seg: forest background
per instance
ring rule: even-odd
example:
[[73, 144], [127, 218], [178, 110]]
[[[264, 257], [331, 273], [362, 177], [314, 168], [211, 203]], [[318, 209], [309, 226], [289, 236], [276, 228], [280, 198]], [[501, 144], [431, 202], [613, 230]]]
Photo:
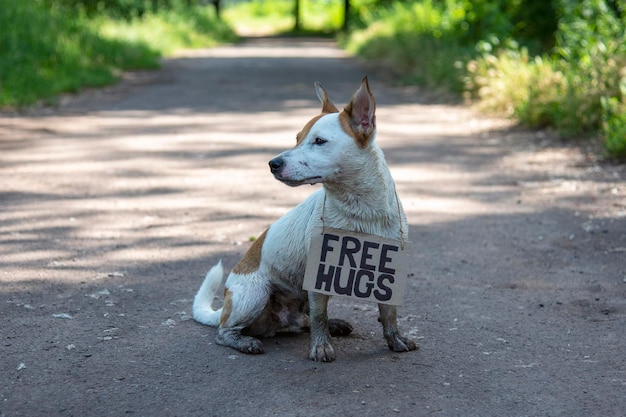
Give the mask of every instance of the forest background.
[[341, 46], [353, 54], [375, 63], [395, 83], [422, 85], [448, 99], [469, 101], [484, 111], [512, 118], [529, 128], [555, 128], [564, 138], [602, 142], [606, 157], [626, 160], [626, 0], [265, 0], [208, 2], [203, 0], [34, 0], [23, 2], [0, 0], [0, 108], [19, 108], [39, 102], [53, 105], [59, 94], [115, 82], [125, 70], [158, 68], [161, 58], [183, 48], [206, 47], [237, 41], [237, 33], [275, 34], [282, 32], [311, 35], [335, 36]]

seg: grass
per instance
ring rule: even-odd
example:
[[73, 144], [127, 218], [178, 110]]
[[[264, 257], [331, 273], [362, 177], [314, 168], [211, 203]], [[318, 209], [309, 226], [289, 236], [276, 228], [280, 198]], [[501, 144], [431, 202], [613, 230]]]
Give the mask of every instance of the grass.
[[20, 107], [30, 105], [40, 100], [53, 104], [58, 94], [65, 92], [75, 92], [86, 86], [100, 86], [112, 83], [126, 70], [158, 68], [161, 57], [181, 48], [213, 46], [220, 42], [232, 41], [236, 38], [229, 27], [215, 18], [213, 10], [209, 7], [177, 8], [156, 13], [147, 13], [141, 18], [126, 20], [103, 16], [90, 18], [79, 10], [72, 10], [59, 6], [50, 6], [42, 0], [17, 1], [9, 0], [0, 0], [0, 66], [0, 107]]
[[228, 3], [223, 13], [224, 20], [238, 33], [244, 35], [264, 36], [277, 35], [318, 35], [327, 36], [335, 33], [340, 29], [343, 22], [343, 0], [300, 0], [300, 27], [298, 31], [294, 31], [295, 21], [294, 8], [295, 0], [252, 0]]
[[184, 48], [190, 48], [213, 47], [221, 43], [237, 40], [230, 26], [216, 18], [212, 8], [199, 6], [191, 8], [182, 7], [144, 15], [140, 18], [136, 17], [130, 20], [124, 20], [101, 18], [94, 21], [99, 35], [105, 39], [122, 41], [132, 45], [144, 45], [162, 55], [167, 55]]
[[273, 35], [290, 31], [294, 27], [293, 8], [293, 2], [288, 0], [278, 0], [272, 4], [268, 1], [256, 0], [246, 2], [237, 2], [230, 5], [223, 10], [222, 15], [225, 21], [229, 23], [237, 33], [245, 35]]
[[452, 16], [446, 19], [438, 9], [430, 2], [421, 3], [394, 3], [390, 8], [381, 10], [374, 15], [366, 16], [367, 25], [361, 29], [355, 30], [340, 39], [340, 44], [351, 53], [375, 62], [390, 77], [401, 83], [423, 85], [433, 89], [450, 91], [460, 95], [463, 90], [462, 69], [471, 52], [467, 46], [463, 45], [454, 38], [454, 27], [461, 23], [459, 19]]
[[400, 31], [396, 33], [384, 33], [388, 30], [383, 23], [375, 26], [362, 35], [351, 38], [342, 38], [341, 45], [351, 53], [374, 63], [387, 78], [401, 84], [416, 84], [426, 86], [435, 90], [443, 90], [460, 94], [463, 90], [462, 73], [463, 61], [467, 53], [464, 47], [449, 41], [445, 38], [436, 38], [407, 31]]

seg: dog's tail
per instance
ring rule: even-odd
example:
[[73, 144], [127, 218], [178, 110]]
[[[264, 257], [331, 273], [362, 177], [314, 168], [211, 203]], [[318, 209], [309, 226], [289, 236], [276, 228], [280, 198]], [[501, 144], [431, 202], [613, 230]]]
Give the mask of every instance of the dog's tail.
[[192, 310], [193, 318], [198, 322], [207, 325], [215, 327], [219, 326], [220, 318], [222, 310], [221, 308], [217, 310], [213, 309], [212, 304], [219, 288], [223, 280], [224, 272], [221, 259], [219, 263], [212, 267], [208, 272], [194, 299]]

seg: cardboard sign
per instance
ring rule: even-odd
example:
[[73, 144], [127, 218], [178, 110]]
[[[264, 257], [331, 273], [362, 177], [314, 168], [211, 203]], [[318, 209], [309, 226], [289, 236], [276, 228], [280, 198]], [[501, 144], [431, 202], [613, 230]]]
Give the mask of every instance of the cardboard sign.
[[340, 295], [362, 300], [394, 305], [402, 304], [407, 278], [407, 264], [406, 251], [408, 243], [376, 236], [338, 229], [325, 228], [323, 232], [317, 231], [313, 233], [308, 254], [303, 289], [330, 295]]

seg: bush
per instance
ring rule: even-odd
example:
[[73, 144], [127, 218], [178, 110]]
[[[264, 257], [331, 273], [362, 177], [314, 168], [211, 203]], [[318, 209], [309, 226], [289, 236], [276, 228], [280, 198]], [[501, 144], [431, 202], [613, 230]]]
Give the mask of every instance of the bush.
[[558, 127], [567, 132], [577, 133], [598, 129], [602, 119], [602, 100], [613, 97], [622, 102], [624, 98], [619, 87], [624, 74], [620, 74], [626, 62], [626, 52], [624, 24], [603, 0], [584, 0], [579, 2], [562, 1], [563, 7], [557, 35], [557, 52], [561, 58], [560, 64], [568, 78], [567, 102], [563, 106], [564, 111]]
[[342, 41], [343, 46], [355, 54], [374, 61], [392, 76], [398, 78], [406, 83], [415, 83], [437, 88], [442, 87], [458, 93], [463, 92], [462, 74], [463, 62], [468, 55], [469, 48], [464, 45], [453, 35], [462, 21], [460, 13], [444, 13], [430, 1], [420, 3], [395, 3], [390, 7], [379, 12], [374, 16], [368, 18], [376, 20], [364, 29], [354, 32]]
[[351, 33], [345, 43], [348, 49], [366, 58], [382, 62], [405, 82], [416, 82], [430, 87], [447, 88], [477, 102], [482, 109], [502, 113], [532, 127], [554, 126], [566, 136], [594, 135], [599, 132], [605, 135], [607, 152], [614, 156], [619, 156], [623, 146], [626, 93], [626, 62], [626, 4], [622, 1], [590, 0], [512, 0], [449, 0], [442, 2], [415, 0], [409, 3], [397, 1], [377, 12], [368, 7], [368, 12], [358, 14], [367, 25]]
[[603, 113], [603, 132], [606, 139], [605, 146], [609, 154], [617, 158], [626, 160], [626, 105], [613, 97], [608, 99], [604, 98], [602, 101]]
[[562, 73], [554, 68], [554, 61], [543, 59], [539, 57], [530, 57], [527, 50], [514, 48], [503, 50], [494, 55], [487, 53], [468, 63], [465, 81], [466, 97], [476, 101], [479, 108], [488, 112], [497, 113], [520, 120], [531, 127], [542, 127], [555, 124], [555, 111], [558, 107], [566, 87], [566, 81]]

